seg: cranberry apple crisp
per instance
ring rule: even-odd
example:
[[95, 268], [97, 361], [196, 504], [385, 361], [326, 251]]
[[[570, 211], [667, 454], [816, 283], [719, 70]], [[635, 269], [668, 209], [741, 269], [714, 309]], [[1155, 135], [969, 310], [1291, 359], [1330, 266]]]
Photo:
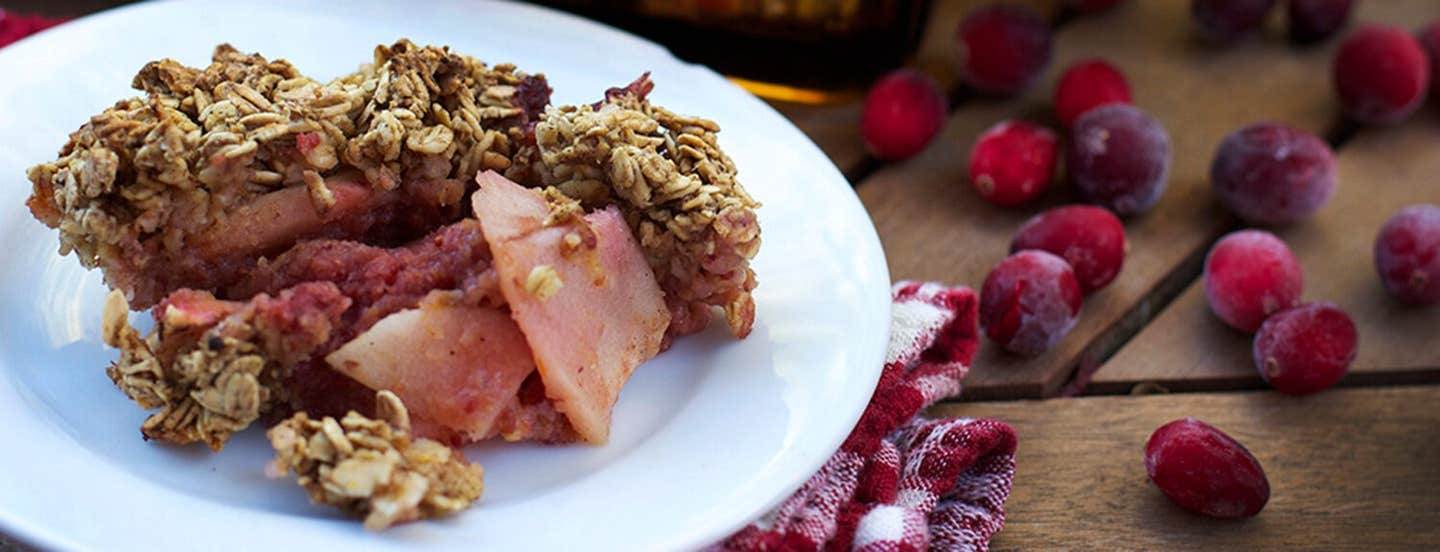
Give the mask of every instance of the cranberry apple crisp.
[[[370, 528], [458, 511], [480, 497], [482, 471], [450, 447], [491, 438], [601, 444], [608, 440], [612, 407], [633, 370], [681, 335], [701, 331], [718, 308], [735, 337], [744, 338], [753, 325], [755, 273], [748, 267], [760, 244], [755, 202], [737, 181], [735, 164], [718, 148], [716, 123], [651, 105], [649, 75], [608, 91], [594, 104], [552, 107], [546, 77], [405, 40], [375, 49], [373, 63], [326, 83], [305, 76], [289, 63], [219, 45], [208, 68], [195, 69], [169, 59], [148, 63], [133, 80], [145, 96], [120, 101], [73, 132], [56, 160], [29, 169], [33, 192], [27, 203], [36, 219], [59, 231], [61, 251], [102, 272], [112, 291], [104, 310], [103, 338], [121, 354], [106, 372], [122, 392], [153, 414], [140, 427], [145, 438], [176, 444], [202, 442], [218, 452], [235, 432], [261, 421], [277, 453], [271, 475], [294, 472], [313, 500], [359, 513]], [[128, 323], [131, 308], [150, 309], [155, 329], [144, 335]]]

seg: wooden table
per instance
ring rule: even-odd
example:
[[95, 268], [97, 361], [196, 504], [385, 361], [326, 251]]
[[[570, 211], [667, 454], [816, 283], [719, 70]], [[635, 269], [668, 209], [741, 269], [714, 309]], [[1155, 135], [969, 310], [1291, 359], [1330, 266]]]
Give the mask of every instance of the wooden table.
[[[1369, 250], [1380, 224], [1402, 205], [1440, 201], [1440, 113], [1428, 109], [1397, 127], [1356, 129], [1341, 123], [1328, 69], [1337, 40], [1301, 48], [1285, 42], [1281, 8], [1262, 34], [1228, 48], [1205, 47], [1193, 39], [1187, 1], [1131, 1], [1110, 12], [1086, 17], [1059, 17], [1057, 2], [1027, 1], [1056, 22], [1054, 61], [1039, 84], [1015, 99], [964, 99], [954, 107], [945, 128], [927, 150], [905, 162], [881, 166], [866, 157], [857, 135], [858, 103], [820, 107], [775, 104], [813, 138], [851, 179], [881, 234], [894, 279], [926, 279], [978, 287], [989, 269], [1006, 254], [1010, 236], [1024, 219], [1045, 208], [1074, 200], [1059, 181], [1038, 205], [1011, 211], [979, 200], [967, 181], [968, 150], [979, 131], [1005, 118], [1021, 118], [1056, 125], [1050, 106], [1055, 78], [1072, 60], [1103, 56], [1127, 73], [1138, 105], [1166, 124], [1175, 149], [1168, 191], [1153, 212], [1125, 221], [1131, 248], [1119, 280], [1086, 301], [1078, 327], [1056, 349], [1033, 359], [1010, 355], [986, 342], [958, 400], [935, 407], [933, 415], [999, 418], [1013, 424], [1021, 438], [1007, 527], [993, 541], [995, 549], [1436, 549], [1440, 544], [1440, 308], [1405, 308], [1387, 298], [1374, 272]], [[1331, 300], [1349, 309], [1361, 331], [1360, 355], [1339, 388], [1305, 399], [1269, 392], [1252, 367], [1249, 337], [1230, 330], [1208, 313], [1198, 279], [1204, 254], [1219, 236], [1241, 226], [1221, 209], [1210, 190], [1207, 169], [1220, 138], [1238, 127], [1267, 118], [1307, 129], [1337, 142], [1341, 191], [1315, 218], [1277, 232], [1300, 256], [1306, 277], [1305, 300]], [[1273, 486], [1273, 499], [1258, 518], [1236, 523], [1196, 518], [1171, 505], [1146, 479], [1141, 453], [1151, 430], [1186, 415], [1206, 420], [1245, 442], [1266, 468]], [[979, 1], [938, 2], [914, 65], [949, 83], [956, 82], [952, 38], [956, 22]], [[1414, 27], [1440, 17], [1440, 3], [1386, 0], [1360, 3], [1354, 20]]]
[[[1369, 246], [1381, 222], [1403, 204], [1440, 201], [1440, 113], [1430, 109], [1392, 128], [1347, 128], [1339, 119], [1328, 72], [1336, 40], [1301, 48], [1285, 42], [1280, 8], [1262, 34], [1227, 48], [1204, 47], [1192, 38], [1187, 1], [1132, 0], [1110, 12], [1086, 17], [1062, 16], [1057, 0], [1028, 0], [1056, 23], [1055, 56], [1043, 79], [1027, 93], [1012, 99], [973, 98], [961, 93], [941, 134], [923, 154], [904, 162], [884, 165], [866, 156], [858, 136], [859, 100], [824, 106], [774, 104], [829, 154], [868, 207], [884, 243], [894, 279], [925, 279], [977, 287], [991, 267], [1005, 256], [1010, 236], [1022, 221], [1043, 208], [1074, 201], [1060, 182], [1037, 205], [1013, 210], [989, 206], [971, 191], [966, 175], [967, 152], [979, 131], [1005, 118], [1021, 117], [1055, 126], [1049, 100], [1057, 74], [1073, 60], [1101, 56], [1121, 67], [1130, 79], [1137, 104], [1167, 125], [1175, 150], [1169, 189], [1153, 212], [1125, 221], [1132, 249], [1117, 282], [1086, 300], [1080, 323], [1059, 347], [1037, 358], [1019, 358], [984, 344], [960, 399], [935, 407], [935, 415], [999, 418], [1019, 431], [1018, 469], [1006, 528], [993, 541], [995, 549], [1435, 549], [1440, 546], [1440, 309], [1401, 308], [1383, 294], [1370, 263]], [[1210, 191], [1206, 170], [1220, 138], [1240, 126], [1263, 119], [1284, 121], [1339, 142], [1340, 192], [1315, 218], [1278, 232], [1300, 256], [1306, 275], [1306, 300], [1334, 300], [1351, 311], [1362, 333], [1359, 358], [1338, 388], [1305, 399], [1266, 391], [1249, 358], [1249, 337], [1228, 330], [1207, 312], [1197, 280], [1204, 253], [1218, 237], [1240, 225], [1221, 210]], [[1222, 522], [1185, 515], [1147, 483], [1141, 457], [1144, 441], [1155, 427], [1185, 415], [1205, 419], [1246, 443], [1267, 469], [1274, 493], [1264, 513], [1246, 522]], [[953, 32], [957, 23], [979, 0], [938, 0], [914, 64], [955, 89]], [[1354, 20], [1414, 27], [1440, 16], [1440, 4], [1430, 0], [1373, 0], [1360, 3]], [[0, 0], [0, 5], [57, 13], [81, 13], [112, 2], [54, 3]]]

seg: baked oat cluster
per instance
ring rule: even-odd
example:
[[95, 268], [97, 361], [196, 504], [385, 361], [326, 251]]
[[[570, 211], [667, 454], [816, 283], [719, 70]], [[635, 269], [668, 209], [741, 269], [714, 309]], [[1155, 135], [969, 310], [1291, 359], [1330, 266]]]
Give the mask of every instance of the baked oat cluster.
[[411, 439], [409, 413], [393, 392], [383, 391], [376, 396], [377, 419], [373, 419], [352, 411], [339, 420], [327, 416], [315, 421], [302, 411], [270, 429], [266, 434], [278, 455], [266, 470], [272, 478], [294, 473], [314, 503], [335, 506], [363, 517], [367, 529], [378, 530], [403, 522], [449, 515], [464, 509], [481, 496], [483, 489], [483, 470], [479, 465], [466, 462], [460, 452], [431, 439]]
[[[257, 423], [276, 423], [268, 435], [278, 454], [271, 473], [294, 472], [313, 500], [363, 515], [369, 528], [452, 513], [479, 499], [482, 472], [448, 446], [492, 438], [602, 444], [609, 436], [610, 412], [632, 370], [680, 336], [703, 330], [718, 307], [732, 334], [743, 339], [753, 328], [755, 274], [748, 264], [760, 247], [757, 204], [737, 180], [735, 164], [719, 147], [715, 122], [674, 113], [647, 101], [653, 85], [647, 74], [590, 105], [552, 106], [546, 77], [403, 40], [375, 49], [371, 64], [326, 83], [305, 76], [291, 64], [221, 45], [203, 70], [166, 59], [146, 64], [132, 83], [144, 96], [122, 100], [73, 132], [56, 160], [29, 169], [33, 192], [27, 203], [35, 218], [59, 231], [60, 251], [101, 272], [112, 291], [104, 308], [103, 339], [121, 353], [106, 372], [120, 390], [152, 414], [140, 427], [145, 438], [173, 444], [203, 443], [218, 452], [235, 433]], [[155, 329], [144, 335], [128, 322], [131, 308], [150, 309]]]

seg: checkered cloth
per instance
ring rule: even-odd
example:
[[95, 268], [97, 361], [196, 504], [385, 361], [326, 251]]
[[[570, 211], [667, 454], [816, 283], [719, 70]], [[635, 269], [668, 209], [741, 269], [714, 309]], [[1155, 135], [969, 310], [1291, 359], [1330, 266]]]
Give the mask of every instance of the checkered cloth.
[[30, 35], [62, 23], [66, 19], [54, 19], [36, 15], [24, 15], [13, 13], [0, 9], [0, 47], [6, 46]]
[[987, 550], [990, 537], [1004, 525], [1004, 506], [1014, 473], [1015, 433], [1006, 423], [987, 419], [926, 419], [919, 415], [935, 401], [958, 394], [978, 344], [976, 296], [968, 287], [947, 288], [933, 283], [902, 282], [893, 288], [892, 327], [886, 364], [871, 402], [840, 450], [799, 490], [776, 509], [714, 547], [714, 551], [845, 550], [880, 552], [931, 550]]

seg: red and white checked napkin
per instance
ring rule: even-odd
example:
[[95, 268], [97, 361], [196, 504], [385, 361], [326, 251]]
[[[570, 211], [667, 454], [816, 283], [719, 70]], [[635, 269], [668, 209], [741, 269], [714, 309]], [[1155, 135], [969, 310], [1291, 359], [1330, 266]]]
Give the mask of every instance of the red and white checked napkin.
[[901, 282], [893, 288], [892, 327], [886, 362], [877, 388], [858, 424], [836, 454], [803, 487], [773, 511], [711, 549], [717, 551], [844, 550], [891, 552], [927, 550], [987, 550], [990, 537], [1004, 525], [1004, 508], [1014, 474], [1015, 431], [1006, 424], [992, 419], [924, 418], [922, 412], [938, 400], [958, 394], [978, 344], [976, 295], [965, 287], [948, 288], [934, 283]]
[[62, 23], [66, 19], [54, 19], [36, 15], [23, 15], [10, 12], [0, 9], [0, 47], [6, 46], [30, 35]]

